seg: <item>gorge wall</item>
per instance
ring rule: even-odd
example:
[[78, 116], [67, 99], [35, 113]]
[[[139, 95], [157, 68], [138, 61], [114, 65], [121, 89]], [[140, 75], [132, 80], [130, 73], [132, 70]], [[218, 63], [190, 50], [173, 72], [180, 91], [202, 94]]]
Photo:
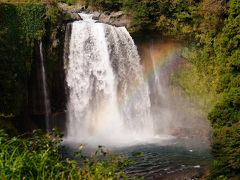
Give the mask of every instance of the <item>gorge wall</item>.
[[[0, 71], [1, 75], [1, 102], [0, 113], [0, 124], [3, 126], [10, 123], [15, 125], [19, 132], [29, 130], [33, 128], [46, 126], [41, 123], [37, 126], [34, 121], [38, 122], [39, 117], [44, 116], [43, 114], [42, 89], [40, 84], [41, 80], [39, 62], [40, 64], [40, 53], [39, 44], [41, 40], [43, 43], [43, 57], [46, 59], [45, 64], [47, 84], [49, 91], [51, 102], [51, 106], [52, 112], [56, 112], [56, 110], [63, 109], [65, 96], [64, 89], [64, 82], [63, 63], [62, 59], [63, 55], [64, 29], [63, 19], [61, 12], [55, 4], [22, 3], [22, 4], [0, 3], [0, 15], [1, 19], [0, 24], [1, 25], [0, 36], [1, 48], [0, 46], [1, 60], [1, 67]], [[9, 130], [11, 132], [16, 132], [16, 128], [15, 131]]]

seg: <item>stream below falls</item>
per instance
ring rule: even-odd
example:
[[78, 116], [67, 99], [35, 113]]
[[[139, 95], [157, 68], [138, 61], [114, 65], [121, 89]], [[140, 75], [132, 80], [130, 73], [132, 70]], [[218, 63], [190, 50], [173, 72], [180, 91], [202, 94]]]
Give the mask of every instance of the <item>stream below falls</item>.
[[[179, 179], [200, 179], [207, 175], [208, 169], [212, 159], [208, 142], [201, 141], [197, 138], [181, 137], [183, 138], [170, 137], [166, 136], [150, 140], [148, 142], [132, 145], [126, 146], [112, 147], [108, 150], [112, 153], [123, 155], [123, 157], [128, 159], [131, 163], [125, 170], [126, 174], [131, 177], [144, 177], [144, 179], [162, 179], [166, 180]], [[78, 150], [79, 144], [75, 142], [68, 141], [64, 141], [63, 145], [67, 148], [64, 149], [64, 156], [73, 158], [78, 159], [74, 156], [74, 152]], [[86, 145], [83, 152], [84, 155], [89, 155], [96, 150], [97, 146]]]

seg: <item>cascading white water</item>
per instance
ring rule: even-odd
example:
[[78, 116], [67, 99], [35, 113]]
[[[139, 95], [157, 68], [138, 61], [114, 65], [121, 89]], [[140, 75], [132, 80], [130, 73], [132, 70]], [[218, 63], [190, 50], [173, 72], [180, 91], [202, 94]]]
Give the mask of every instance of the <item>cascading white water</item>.
[[46, 130], [47, 132], [49, 131], [49, 127], [50, 113], [50, 105], [48, 95], [46, 81], [46, 77], [44, 63], [43, 50], [42, 46], [43, 46], [41, 41], [39, 45], [40, 57], [41, 72], [42, 80], [42, 85], [43, 89], [44, 101], [45, 117]]
[[125, 143], [152, 138], [154, 133], [153, 130], [152, 118], [150, 112], [150, 104], [149, 93], [147, 84], [144, 80], [142, 67], [140, 64], [140, 58], [138, 54], [137, 49], [130, 35], [124, 27], [119, 28], [104, 24], [96, 23], [87, 15], [83, 15], [83, 21], [73, 22], [69, 47], [68, 61], [65, 66], [67, 86], [69, 90], [68, 111], [67, 138], [81, 141], [94, 142], [100, 144], [114, 144]]

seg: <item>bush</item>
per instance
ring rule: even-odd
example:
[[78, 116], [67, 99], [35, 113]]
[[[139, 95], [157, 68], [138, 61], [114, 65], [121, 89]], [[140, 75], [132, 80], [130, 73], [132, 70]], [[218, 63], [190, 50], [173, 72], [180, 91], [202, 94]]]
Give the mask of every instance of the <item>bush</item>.
[[65, 3], [69, 5], [72, 5], [76, 3], [76, 0], [57, 0], [57, 2]]
[[[199, 17], [192, 16], [195, 22], [191, 27], [197, 28], [195, 32], [195, 48], [189, 49], [191, 53], [186, 57], [190, 60], [192, 67], [191, 69], [181, 74], [179, 83], [180, 83], [185, 91], [194, 94], [200, 94], [199, 103], [200, 102], [206, 99], [214, 103], [214, 108], [208, 108], [208, 118], [211, 122], [213, 127], [213, 131], [212, 154], [215, 160], [214, 159], [213, 167], [210, 172], [210, 178], [215, 179], [227, 179], [230, 177], [234, 177], [239, 180], [240, 169], [239, 165], [240, 153], [239, 125], [240, 121], [240, 65], [239, 61], [240, 53], [240, 45], [239, 36], [240, 28], [239, 24], [240, 20], [240, 0], [235, 0], [225, 1], [221, 0], [217, 1], [213, 0], [203, 0], [197, 8]], [[159, 27], [164, 29], [167, 25], [175, 27], [164, 13], [159, 20]], [[181, 17], [189, 18], [185, 12]], [[211, 95], [210, 92], [213, 92], [213, 100], [207, 93]], [[194, 15], [194, 11], [189, 11], [189, 14]], [[192, 85], [197, 78], [196, 85]], [[195, 6], [189, 7], [190, 9]]]
[[123, 4], [122, 5], [122, 0], [84, 0], [87, 6], [89, 5], [99, 9], [110, 11], [114, 11], [119, 10], [121, 9]]
[[82, 166], [80, 167], [76, 161], [64, 158], [61, 155], [62, 146], [60, 145], [61, 139], [61, 135], [54, 130], [49, 134], [44, 134], [39, 130], [35, 130], [32, 134], [24, 135], [28, 137], [19, 136], [11, 138], [0, 129], [0, 179], [118, 179], [121, 177], [125, 177], [121, 170], [127, 165], [127, 161], [122, 158], [123, 157], [107, 154], [100, 146], [94, 156], [88, 158], [81, 155], [82, 149], [81, 145], [78, 153], [76, 154], [80, 157]]
[[234, 124], [230, 127], [223, 127], [215, 130], [213, 138], [212, 151], [214, 155], [215, 159], [212, 166], [210, 178], [213, 179], [217, 179], [221, 177], [239, 177], [240, 171], [240, 122]]
[[211, 179], [220, 179], [223, 177], [239, 177], [240, 171], [240, 88], [232, 88], [227, 92], [225, 92], [221, 100], [220, 100], [209, 114], [209, 118], [214, 128], [213, 140], [212, 149], [212, 154], [214, 155], [215, 159], [213, 163], [210, 175]]
[[231, 126], [235, 123], [240, 122], [240, 89], [238, 88], [232, 88], [230, 91], [225, 93], [219, 103], [216, 104], [216, 105], [210, 113], [209, 112], [208, 118], [211, 122], [213, 126], [217, 128], [217, 127], [226, 126]]

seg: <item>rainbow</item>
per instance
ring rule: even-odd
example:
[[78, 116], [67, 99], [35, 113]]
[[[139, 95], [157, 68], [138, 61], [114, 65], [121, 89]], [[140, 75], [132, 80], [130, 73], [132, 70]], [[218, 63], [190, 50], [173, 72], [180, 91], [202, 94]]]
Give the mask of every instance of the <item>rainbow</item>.
[[[164, 42], [161, 42], [140, 44], [138, 47], [139, 54], [140, 54], [143, 67], [145, 82], [147, 82], [151, 79], [158, 75], [161, 70], [165, 68], [167, 63], [171, 63], [177, 60], [178, 53], [181, 48], [181, 46], [179, 43], [171, 41]], [[129, 103], [133, 101], [134, 101], [135, 96], [136, 92], [140, 90], [143, 86], [143, 84], [139, 84], [138, 82], [132, 82], [132, 83], [134, 87], [129, 93], [128, 91], [128, 101]]]

